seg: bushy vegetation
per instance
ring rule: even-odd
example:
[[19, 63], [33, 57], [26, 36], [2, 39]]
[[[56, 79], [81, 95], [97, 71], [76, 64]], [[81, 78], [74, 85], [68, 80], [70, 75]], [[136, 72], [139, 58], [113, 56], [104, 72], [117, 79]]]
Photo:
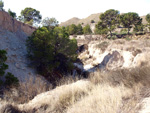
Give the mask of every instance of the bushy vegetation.
[[[8, 66], [9, 65], [5, 64], [5, 62], [7, 59], [6, 54], [8, 53], [4, 50], [0, 50], [0, 87], [3, 86], [11, 86], [15, 85], [15, 86], [19, 84], [19, 80], [15, 77], [14, 76], [14, 75], [9, 72], [8, 71], [5, 75], [5, 72], [8, 68]], [[4, 76], [5, 76], [5, 81], [4, 79], [3, 75]]]
[[1, 0], [0, 1], [0, 9], [3, 10], [4, 4], [5, 3]]
[[92, 32], [90, 26], [91, 25], [86, 25], [83, 29], [83, 33], [87, 35], [87, 34], [91, 34]]
[[50, 28], [43, 27], [39, 28], [28, 38], [27, 43], [28, 55], [32, 62], [32, 64], [36, 67], [37, 71], [51, 81], [53, 80], [54, 81], [57, 79], [62, 77], [63, 76], [62, 73], [64, 74], [69, 72], [73, 69], [73, 65], [72, 63], [76, 60], [77, 56], [76, 52], [77, 50], [77, 41], [74, 39], [70, 40], [69, 38], [69, 34], [67, 32], [64, 27], [58, 27]]
[[83, 33], [83, 28], [81, 24], [76, 25], [74, 24], [71, 25], [66, 27], [66, 31], [67, 31], [69, 35], [82, 35]]
[[17, 16], [15, 12], [12, 12], [9, 8], [8, 13], [8, 14], [14, 18], [18, 17]]

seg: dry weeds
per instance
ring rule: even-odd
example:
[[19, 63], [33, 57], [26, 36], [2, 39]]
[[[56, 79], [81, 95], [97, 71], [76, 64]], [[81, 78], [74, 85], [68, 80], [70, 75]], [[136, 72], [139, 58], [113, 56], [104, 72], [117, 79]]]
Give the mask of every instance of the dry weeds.
[[25, 104], [20, 104], [15, 106], [15, 109], [17, 106], [20, 111], [24, 111], [26, 113], [38, 113], [42, 112], [49, 113], [137, 113], [142, 108], [142, 104], [141, 103], [143, 99], [150, 96], [150, 90], [146, 90], [150, 87], [150, 73], [149, 66], [145, 66], [143, 67], [136, 68], [130, 69], [122, 69], [110, 72], [98, 71], [91, 74], [89, 79], [87, 80], [80, 80], [76, 82], [75, 83], [73, 79], [64, 80], [63, 85], [66, 81], [66, 84], [64, 85], [59, 86], [49, 92], [43, 93], [37, 96], [32, 100]]

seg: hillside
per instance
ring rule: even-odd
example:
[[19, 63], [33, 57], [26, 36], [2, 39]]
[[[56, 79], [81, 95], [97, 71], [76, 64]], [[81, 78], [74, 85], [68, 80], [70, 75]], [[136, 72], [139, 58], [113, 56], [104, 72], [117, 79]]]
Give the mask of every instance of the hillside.
[[62, 26], [68, 26], [69, 25], [79, 23], [77, 22], [81, 20], [80, 19], [75, 17], [73, 18], [72, 18], [66, 21], [67, 22], [63, 22], [59, 25]]
[[8, 58], [6, 62], [9, 66], [9, 69], [7, 71], [11, 72], [13, 74], [21, 80], [25, 78], [27, 78], [28, 75], [35, 75], [35, 74], [34, 70], [29, 67], [29, 63], [27, 59], [26, 42], [27, 37], [31, 35], [34, 30], [35, 32], [35, 28], [26, 24], [20, 22], [14, 19], [7, 13], [3, 11], [0, 11], [0, 49], [3, 49], [7, 51], [7, 56]]
[[[70, 76], [65, 76], [53, 86], [45, 80], [37, 76], [35, 77], [36, 73], [34, 69], [31, 67], [27, 58], [26, 41], [27, 37], [31, 35], [36, 29], [33, 27], [17, 21], [10, 16], [6, 12], [0, 11], [0, 49], [4, 49], [8, 52], [7, 56], [8, 58], [6, 63], [9, 65], [9, 69], [7, 70], [13, 74], [21, 80], [20, 84], [17, 88], [13, 87], [10, 89], [6, 89], [0, 96], [0, 113], [149, 113], [150, 109], [150, 49], [150, 34], [148, 33], [141, 35], [131, 35], [125, 38], [119, 39], [106, 39], [105, 36], [99, 35], [84, 35], [70, 36], [70, 39], [75, 38], [78, 44], [78, 51], [76, 48], [78, 55], [78, 60], [74, 64], [75, 67], [72, 74], [67, 74]], [[92, 20], [98, 21], [99, 14], [94, 14], [84, 19], [73, 18], [67, 21], [69, 23], [63, 25], [68, 25], [72, 22], [75, 24], [80, 22], [85, 24], [90, 22]], [[82, 74], [76, 74], [78, 70]], [[41, 38], [45, 37], [43, 34]], [[52, 76], [56, 77], [55, 75]]]
[[[96, 24], [99, 20], [99, 17], [101, 13], [97, 13], [95, 14], [91, 14], [91, 15], [87, 17], [82, 19], [76, 18], [75, 17], [70, 19], [65, 22], [60, 23], [60, 26], [67, 26], [72, 24], [76, 24], [76, 25], [84, 23], [83, 24], [83, 25], [90, 24], [91, 24], [91, 20], [94, 20]], [[145, 16], [141, 16], [141, 17], [143, 20], [143, 24], [146, 24], [147, 23], [145, 19]]]
[[[124, 39], [110, 40], [104, 39], [102, 36], [98, 35], [77, 36], [76, 38], [80, 44], [78, 45], [87, 45], [86, 49], [80, 53], [78, 57], [82, 60], [82, 64], [77, 64], [75, 65], [91, 73], [90, 73], [88, 78], [80, 80], [73, 78], [66, 78], [60, 82], [56, 88], [40, 94], [34, 97], [34, 99], [27, 101], [29, 102], [19, 104], [15, 104], [8, 102], [2, 101], [0, 102], [2, 106], [0, 106], [1, 111], [15, 111], [19, 113], [42, 113], [40, 112], [47, 113], [99, 113], [99, 112], [104, 113], [149, 113], [145, 110], [150, 111], [149, 105], [150, 99], [149, 93], [150, 83], [149, 69], [150, 65], [150, 40], [150, 35], [148, 34], [142, 36], [135, 36], [133, 40], [128, 41]], [[37, 90], [35, 86], [28, 82], [29, 86], [29, 91], [33, 89]], [[39, 92], [46, 85], [42, 84], [43, 86], [40, 85], [38, 88]], [[40, 84], [41, 81], [39, 81], [34, 84]], [[147, 38], [141, 38], [145, 36]], [[13, 97], [13, 94], [10, 96]]]

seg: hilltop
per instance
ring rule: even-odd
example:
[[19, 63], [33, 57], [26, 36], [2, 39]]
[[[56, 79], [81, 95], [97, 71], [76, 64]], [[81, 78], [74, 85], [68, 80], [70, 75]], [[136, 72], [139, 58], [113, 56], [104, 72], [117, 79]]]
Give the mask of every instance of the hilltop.
[[[97, 14], [92, 14], [89, 16], [85, 18], [81, 19], [80, 19], [76, 17], [70, 19], [64, 22], [60, 23], [60, 26], [67, 26], [73, 24], [77, 25], [80, 24], [86, 25], [89, 24], [90, 25], [91, 24], [91, 20], [94, 20], [96, 24], [99, 20], [99, 18], [100, 14], [103, 14], [101, 13], [95, 13]], [[141, 17], [143, 20], [143, 24], [147, 24], [145, 17], [147, 16], [141, 16]]]
[[99, 15], [102, 13], [95, 13], [97, 14], [92, 14], [89, 16], [85, 18], [81, 19], [80, 19], [76, 17], [70, 19], [65, 22], [63, 22], [59, 25], [62, 26], [67, 26], [73, 24], [77, 24], [75, 25], [80, 24], [85, 24], [83, 25], [90, 24], [92, 19], [93, 20], [94, 20], [96, 24], [99, 20]]

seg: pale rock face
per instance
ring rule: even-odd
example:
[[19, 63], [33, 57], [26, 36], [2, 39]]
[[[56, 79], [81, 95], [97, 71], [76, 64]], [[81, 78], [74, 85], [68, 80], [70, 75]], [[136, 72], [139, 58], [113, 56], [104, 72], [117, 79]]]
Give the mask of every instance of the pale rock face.
[[[90, 72], [94, 71], [98, 66], [100, 69], [105, 68], [103, 69], [114, 70], [120, 68], [129, 68], [141, 66], [148, 64], [148, 63], [150, 60], [150, 51], [149, 53], [150, 47], [150, 41], [140, 40], [134, 40], [130, 41], [120, 40], [113, 41], [109, 40], [93, 40], [88, 43], [88, 50], [87, 50], [79, 55], [79, 57], [83, 62], [84, 71], [85, 70]], [[102, 51], [102, 49], [96, 46], [100, 43], [104, 41], [106, 41], [109, 43], [108, 47], [104, 48], [103, 47], [104, 51]], [[98, 39], [100, 39], [99, 37]]]
[[125, 67], [126, 68], [131, 66], [132, 64], [133, 56], [131, 52], [127, 51], [123, 51], [122, 54], [124, 61], [123, 67]]
[[133, 61], [133, 65], [134, 67], [139, 66], [141, 66], [145, 64], [149, 64], [148, 60], [149, 62], [150, 60], [150, 52], [146, 52], [139, 54], [135, 57]]

